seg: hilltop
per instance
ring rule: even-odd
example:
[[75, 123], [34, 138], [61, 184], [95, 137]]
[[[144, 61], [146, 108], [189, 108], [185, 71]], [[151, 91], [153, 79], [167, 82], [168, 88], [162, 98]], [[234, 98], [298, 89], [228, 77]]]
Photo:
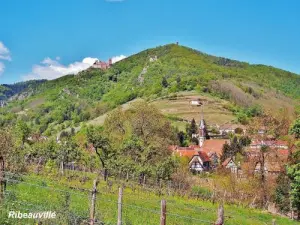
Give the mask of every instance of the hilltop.
[[[172, 44], [145, 50], [116, 63], [109, 70], [101, 70], [91, 68], [81, 72], [77, 75], [68, 75], [51, 81], [32, 81], [11, 86], [0, 86], [1, 99], [13, 99], [4, 110], [8, 113], [16, 113], [22, 116], [26, 115], [29, 121], [35, 120], [33, 127], [42, 132], [47, 130], [49, 134], [66, 127], [77, 126], [82, 122], [96, 118], [116, 107], [137, 98], [142, 98], [153, 101], [158, 101], [162, 98], [177, 98], [179, 92], [187, 92], [194, 91], [198, 97], [205, 96], [223, 102], [221, 112], [234, 115], [241, 122], [245, 122], [243, 117], [249, 114], [256, 114], [258, 109], [277, 111], [285, 107], [291, 117], [295, 115], [295, 108], [300, 97], [300, 76], [277, 68], [261, 65], [254, 65], [225, 58], [212, 56], [190, 48]], [[1, 125], [7, 123], [7, 116], [0, 116]], [[12, 96], [23, 96], [21, 98]]]

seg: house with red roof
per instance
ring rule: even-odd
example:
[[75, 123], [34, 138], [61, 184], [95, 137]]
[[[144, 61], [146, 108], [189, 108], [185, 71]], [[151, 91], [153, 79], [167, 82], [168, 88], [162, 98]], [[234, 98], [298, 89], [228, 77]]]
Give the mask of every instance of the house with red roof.
[[220, 157], [221, 157], [224, 144], [227, 143], [229, 144], [230, 140], [228, 139], [208, 139], [210, 140], [205, 140], [205, 141], [201, 149], [201, 151], [205, 152], [210, 158], [211, 160], [211, 165], [212, 167], [216, 167], [218, 166], [220, 161]]
[[211, 169], [210, 164], [210, 159], [205, 152], [203, 152], [199, 151], [197, 155], [194, 155], [191, 159], [189, 163], [189, 167], [191, 171], [195, 172], [199, 172], [208, 171]]
[[181, 157], [187, 157], [191, 160], [190, 161], [189, 165], [191, 170], [199, 172], [204, 171], [211, 170], [209, 169], [216, 168], [219, 164], [220, 160], [219, 160], [222, 154], [223, 145], [227, 142], [228, 144], [229, 140], [227, 139], [208, 139], [210, 140], [205, 140], [203, 145], [204, 146], [200, 147], [197, 145], [192, 145], [188, 147], [170, 146], [169, 145], [169, 150], [173, 152], [173, 154], [175, 154]]
[[222, 163], [222, 167], [223, 167], [230, 170], [232, 173], [236, 173], [238, 168], [238, 167], [234, 161], [233, 158], [228, 158]]

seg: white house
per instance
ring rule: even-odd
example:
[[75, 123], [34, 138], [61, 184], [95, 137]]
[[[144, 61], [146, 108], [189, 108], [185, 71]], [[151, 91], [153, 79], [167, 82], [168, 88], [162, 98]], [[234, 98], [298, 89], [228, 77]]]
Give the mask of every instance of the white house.
[[195, 106], [201, 106], [202, 104], [200, 100], [201, 99], [193, 99], [190, 101], [190, 105]]
[[205, 152], [203, 152], [199, 151], [198, 154], [194, 155], [191, 159], [189, 163], [189, 167], [191, 171], [198, 172], [209, 171], [210, 169], [210, 159]]
[[232, 158], [227, 158], [222, 164], [222, 166], [226, 168], [226, 169], [230, 169], [232, 173], [236, 173], [238, 168], [238, 167], [235, 163]]

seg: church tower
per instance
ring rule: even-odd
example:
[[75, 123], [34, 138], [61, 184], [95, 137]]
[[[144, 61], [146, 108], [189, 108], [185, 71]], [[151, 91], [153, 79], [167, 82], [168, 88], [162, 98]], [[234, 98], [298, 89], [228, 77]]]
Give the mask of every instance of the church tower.
[[200, 148], [201, 147], [203, 146], [204, 142], [206, 139], [207, 133], [206, 126], [203, 115], [203, 104], [201, 107], [201, 116], [199, 126], [199, 132], [198, 139]]

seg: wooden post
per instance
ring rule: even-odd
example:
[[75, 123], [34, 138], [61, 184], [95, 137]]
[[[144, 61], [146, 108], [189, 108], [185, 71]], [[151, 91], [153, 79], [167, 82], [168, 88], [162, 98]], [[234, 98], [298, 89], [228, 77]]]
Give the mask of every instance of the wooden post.
[[166, 225], [166, 202], [165, 200], [161, 200], [161, 212], [160, 225]]
[[145, 187], [146, 181], [146, 175], [144, 173], [143, 178], [143, 187]]
[[272, 225], [276, 225], [276, 220], [274, 218], [272, 221]]
[[123, 189], [121, 186], [119, 189], [118, 205], [118, 220], [117, 225], [122, 225], [122, 203], [123, 193]]
[[216, 225], [223, 225], [224, 223], [224, 209], [223, 204], [220, 204], [218, 208], [218, 213], [217, 211], [218, 218], [215, 224]]
[[90, 225], [94, 225], [95, 223], [95, 212], [96, 198], [97, 188], [98, 180], [96, 180], [98, 179], [94, 180], [92, 193], [91, 203], [90, 214]]

